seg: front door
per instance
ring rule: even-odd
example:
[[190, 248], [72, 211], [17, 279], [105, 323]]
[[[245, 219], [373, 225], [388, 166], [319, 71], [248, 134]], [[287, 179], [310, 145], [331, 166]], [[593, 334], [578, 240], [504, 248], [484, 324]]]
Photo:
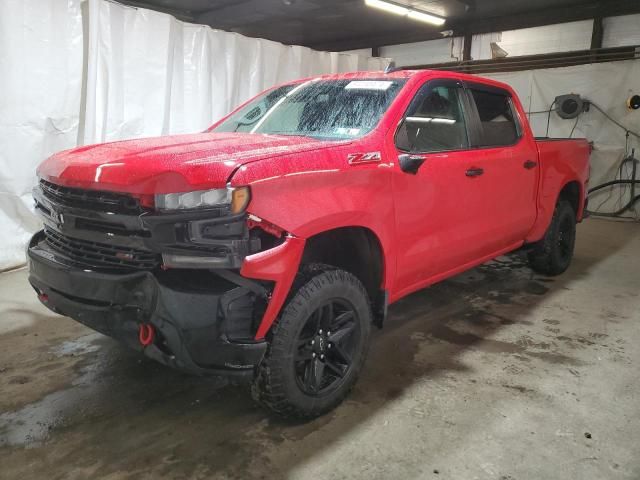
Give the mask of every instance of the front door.
[[398, 161], [393, 176], [393, 192], [396, 220], [397, 274], [394, 291], [396, 298], [424, 285], [431, 279], [435, 280], [489, 253], [492, 233], [494, 228], [485, 200], [488, 188], [482, 173], [483, 161], [470, 146], [470, 140], [473, 136], [467, 117], [471, 106], [461, 83], [454, 80], [430, 80], [419, 89], [410, 105], [398, 130], [387, 142], [389, 154], [396, 158], [402, 155], [422, 156], [425, 160], [415, 174], [402, 171]]

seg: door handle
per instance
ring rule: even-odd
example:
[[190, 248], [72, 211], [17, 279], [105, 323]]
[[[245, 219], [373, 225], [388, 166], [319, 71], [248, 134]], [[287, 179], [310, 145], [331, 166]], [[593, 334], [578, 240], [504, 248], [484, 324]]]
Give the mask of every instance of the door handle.
[[530, 160], [526, 160], [523, 165], [525, 169], [529, 169], [529, 170], [534, 168], [537, 166], [537, 162]]
[[466, 171], [466, 176], [469, 177], [475, 177], [483, 175], [484, 171], [482, 168], [471, 168]]

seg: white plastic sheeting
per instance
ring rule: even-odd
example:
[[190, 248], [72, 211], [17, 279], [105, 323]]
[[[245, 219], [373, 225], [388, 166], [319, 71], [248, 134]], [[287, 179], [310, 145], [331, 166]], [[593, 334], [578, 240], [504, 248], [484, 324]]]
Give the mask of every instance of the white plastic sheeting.
[[454, 37], [413, 43], [385, 46], [380, 48], [380, 56], [393, 58], [398, 66], [410, 66], [440, 63], [454, 62], [462, 60], [463, 43], [463, 37]]
[[[593, 24], [592, 20], [580, 21], [529, 28], [472, 35], [471, 58], [475, 60], [492, 59], [491, 43], [495, 42], [508, 53], [509, 57], [590, 49]], [[412, 43], [384, 46], [379, 49], [382, 56], [393, 58], [398, 66], [426, 65], [439, 63], [456, 62], [462, 60], [464, 42], [462, 37], [452, 37]], [[603, 47], [638, 44], [640, 41], [633, 42], [640, 34], [638, 27], [639, 14], [627, 16], [605, 18], [605, 25]]]
[[[502, 73], [487, 75], [500, 81], [510, 84], [517, 92], [526, 110], [531, 112], [547, 110], [557, 95], [576, 93], [600, 106], [612, 117], [629, 129], [640, 133], [640, 111], [629, 111], [625, 103], [632, 93], [639, 94], [640, 84], [640, 61], [627, 61], [509, 73]], [[593, 107], [589, 112], [581, 114], [576, 125], [575, 120], [563, 120], [554, 113], [550, 116], [549, 137], [568, 137], [575, 125], [574, 137], [584, 137], [593, 142], [595, 148], [591, 158], [591, 172], [590, 187], [615, 178], [621, 161], [625, 156], [625, 131], [616, 126]], [[620, 204], [624, 205], [629, 198], [629, 190], [613, 189], [594, 196], [590, 201], [590, 208], [603, 212], [615, 210]], [[531, 114], [531, 123], [535, 136], [546, 136], [547, 114]], [[640, 141], [631, 135], [628, 140], [628, 149], [636, 148], [636, 158], [640, 158]], [[636, 206], [637, 211], [627, 213], [637, 217], [640, 211], [640, 207]], [[622, 178], [626, 177], [630, 172], [623, 170]]]
[[0, 270], [19, 265], [24, 262], [24, 247], [31, 233], [39, 227], [39, 222], [32, 212], [31, 190], [35, 182], [34, 168], [43, 159], [54, 152], [74, 146], [77, 141], [81, 96], [83, 50], [82, 20], [79, 2], [66, 0], [1, 0], [0, 5]]
[[593, 25], [593, 20], [573, 22], [499, 32], [473, 35], [471, 47], [471, 58], [475, 60], [492, 59], [490, 43], [495, 42], [508, 53], [509, 57], [579, 50], [585, 50], [590, 48]]
[[362, 70], [382, 70], [388, 62], [383, 59], [338, 53], [320, 52], [297, 46], [290, 47], [274, 42], [211, 29], [205, 26], [184, 23], [166, 14], [128, 7], [100, 0], [90, 0], [89, 17], [89, 51], [87, 85], [87, 116], [81, 140], [84, 144], [141, 136], [197, 131], [203, 129], [245, 100], [273, 85], [298, 78], [326, 73]]
[[633, 46], [640, 45], [640, 14], [619, 16], [604, 18], [603, 23], [604, 30], [603, 37], [603, 47], [612, 47]]
[[23, 264], [25, 244], [32, 233], [40, 227], [32, 209], [31, 190], [35, 183], [35, 167], [53, 152], [78, 145], [134, 137], [200, 131], [247, 99], [272, 85], [305, 76], [346, 71], [383, 69], [389, 61], [348, 54], [320, 52], [215, 30], [204, 26], [183, 23], [168, 15], [100, 0], [1, 0], [0, 6], [0, 160], [0, 271]]

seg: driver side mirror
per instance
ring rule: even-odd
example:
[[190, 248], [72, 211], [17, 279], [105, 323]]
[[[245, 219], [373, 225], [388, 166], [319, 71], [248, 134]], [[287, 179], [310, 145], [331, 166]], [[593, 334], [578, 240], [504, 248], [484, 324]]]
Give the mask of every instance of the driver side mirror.
[[419, 169], [426, 160], [426, 156], [422, 155], [414, 154], [400, 154], [398, 158], [401, 170], [406, 173], [416, 175]]

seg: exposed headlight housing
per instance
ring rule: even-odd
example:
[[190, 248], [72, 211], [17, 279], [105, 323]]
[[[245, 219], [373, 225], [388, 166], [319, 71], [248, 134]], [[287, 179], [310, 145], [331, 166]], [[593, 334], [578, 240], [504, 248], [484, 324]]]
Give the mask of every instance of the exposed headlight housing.
[[231, 213], [235, 214], [243, 212], [249, 203], [250, 197], [249, 187], [226, 187], [226, 188], [167, 194], [155, 194], [155, 208], [162, 211], [189, 210], [193, 209], [217, 207], [228, 207]]

